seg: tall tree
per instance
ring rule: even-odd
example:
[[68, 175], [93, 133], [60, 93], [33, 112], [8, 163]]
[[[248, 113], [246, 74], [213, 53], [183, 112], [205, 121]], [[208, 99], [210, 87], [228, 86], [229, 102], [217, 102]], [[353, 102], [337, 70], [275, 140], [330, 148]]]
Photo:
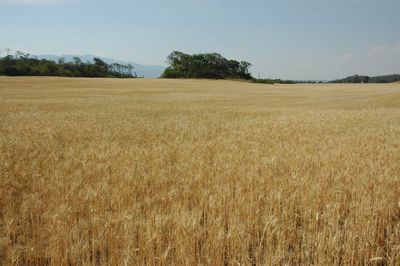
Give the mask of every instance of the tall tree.
[[80, 65], [82, 62], [80, 58], [78, 57], [73, 57], [73, 62], [74, 60], [75, 65]]

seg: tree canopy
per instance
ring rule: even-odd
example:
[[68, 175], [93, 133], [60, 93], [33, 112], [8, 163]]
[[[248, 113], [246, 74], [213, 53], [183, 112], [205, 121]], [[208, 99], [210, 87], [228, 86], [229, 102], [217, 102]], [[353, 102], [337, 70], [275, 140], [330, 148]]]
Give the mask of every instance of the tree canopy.
[[57, 62], [44, 59], [40, 60], [32, 57], [19, 51], [14, 55], [8, 55], [2, 58], [0, 56], [0, 75], [15, 76], [54, 76], [77, 77], [106, 77], [129, 78], [137, 77], [133, 71], [134, 67], [132, 65], [114, 64], [108, 64], [98, 58], [94, 58], [94, 62], [89, 62], [83, 63], [79, 57], [75, 57], [72, 62], [65, 62], [65, 60], [61, 59]]
[[197, 78], [220, 79], [253, 79], [249, 71], [251, 64], [244, 61], [239, 62], [234, 60], [230, 60], [217, 53], [206, 53], [190, 55], [177, 51], [173, 51], [167, 58], [167, 62], [169, 66], [162, 75], [163, 78]]

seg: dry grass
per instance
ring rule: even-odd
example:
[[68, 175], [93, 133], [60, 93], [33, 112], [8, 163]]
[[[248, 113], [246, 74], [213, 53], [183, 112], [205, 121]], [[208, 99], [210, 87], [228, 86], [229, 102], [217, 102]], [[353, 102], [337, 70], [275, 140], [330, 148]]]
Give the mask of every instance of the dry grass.
[[399, 265], [400, 254], [400, 84], [362, 85], [264, 85], [223, 81], [130, 80], [39, 78], [0, 78], [0, 264], [45, 264], [62, 265], [89, 264], [130, 265], [153, 264], [219, 265], [223, 264], [308, 265]]

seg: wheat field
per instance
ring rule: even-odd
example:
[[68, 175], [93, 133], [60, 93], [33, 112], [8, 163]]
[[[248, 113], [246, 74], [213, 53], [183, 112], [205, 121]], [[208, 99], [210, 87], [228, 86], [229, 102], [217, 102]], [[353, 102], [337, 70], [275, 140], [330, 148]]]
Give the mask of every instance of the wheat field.
[[400, 265], [400, 84], [314, 85], [266, 85], [232, 81], [137, 79], [131, 80], [52, 78], [13, 78], [1, 77], [0, 82], [0, 265]]

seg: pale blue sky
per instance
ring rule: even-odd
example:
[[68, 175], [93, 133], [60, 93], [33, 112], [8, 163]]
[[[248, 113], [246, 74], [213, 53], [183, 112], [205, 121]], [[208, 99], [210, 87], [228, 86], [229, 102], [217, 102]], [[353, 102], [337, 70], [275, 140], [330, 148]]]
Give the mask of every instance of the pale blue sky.
[[218, 52], [229, 58], [248, 61], [254, 64], [252, 71], [254, 76], [294, 79], [332, 79], [358, 73], [369, 75], [400, 73], [400, 0], [394, 0], [201, 0], [8, 0], [0, 0], [0, 49], [8, 48], [25, 51], [34, 54], [92, 54], [145, 64], [158, 64], [165, 65], [166, 56], [173, 50], [179, 50], [187, 53]]

